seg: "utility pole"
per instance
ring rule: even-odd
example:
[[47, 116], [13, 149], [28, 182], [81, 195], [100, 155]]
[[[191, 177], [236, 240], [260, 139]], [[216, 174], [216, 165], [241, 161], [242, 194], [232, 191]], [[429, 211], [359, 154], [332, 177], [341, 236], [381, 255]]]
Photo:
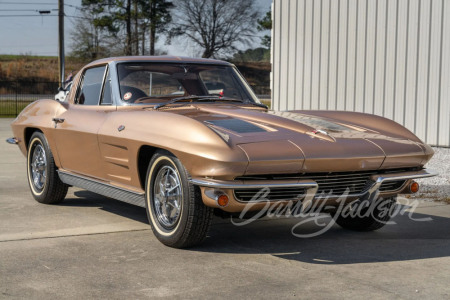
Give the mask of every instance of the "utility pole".
[[59, 39], [59, 54], [58, 58], [59, 66], [59, 79], [60, 87], [64, 88], [65, 74], [65, 65], [64, 44], [64, 0], [58, 0], [58, 14], [59, 25], [58, 29]]

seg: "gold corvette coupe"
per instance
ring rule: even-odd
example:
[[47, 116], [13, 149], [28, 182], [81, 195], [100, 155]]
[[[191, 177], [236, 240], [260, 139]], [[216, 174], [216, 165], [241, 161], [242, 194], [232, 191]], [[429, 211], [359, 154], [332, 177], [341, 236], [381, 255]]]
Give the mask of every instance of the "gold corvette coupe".
[[17, 145], [27, 158], [28, 180], [32, 195], [39, 203], [52, 204], [62, 202], [71, 185], [145, 208], [154, 234], [165, 245], [180, 248], [196, 245], [205, 239], [213, 214], [232, 215], [245, 211], [259, 212], [271, 204], [301, 203], [308, 196], [310, 201], [326, 202], [327, 212], [335, 216], [338, 224], [345, 228], [362, 231], [374, 230], [382, 227], [390, 216], [376, 207], [371, 213], [363, 216], [344, 215], [333, 209], [344, 198], [347, 203], [364, 200], [383, 201], [390, 206], [396, 202], [396, 195], [416, 192], [419, 186], [413, 179], [436, 175], [423, 167], [433, 155], [433, 150], [401, 125], [378, 116], [353, 112], [335, 111], [271, 111], [259, 101], [241, 74], [232, 64], [217, 60], [163, 56], [159, 57], [129, 57], [102, 59], [88, 64], [75, 77], [70, 91], [64, 102], [53, 100], [39, 100], [26, 107], [12, 124], [14, 136], [7, 141]]

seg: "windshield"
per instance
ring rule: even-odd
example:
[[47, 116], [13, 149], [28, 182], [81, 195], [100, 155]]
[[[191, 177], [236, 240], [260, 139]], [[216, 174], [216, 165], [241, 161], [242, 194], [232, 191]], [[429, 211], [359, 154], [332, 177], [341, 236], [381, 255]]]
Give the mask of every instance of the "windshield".
[[234, 67], [230, 66], [198, 64], [124, 63], [117, 64], [120, 92], [122, 101], [128, 104], [162, 104], [176, 98], [194, 96], [211, 96], [212, 101], [215, 99], [235, 99], [244, 102], [251, 102], [260, 103], [253, 92]]

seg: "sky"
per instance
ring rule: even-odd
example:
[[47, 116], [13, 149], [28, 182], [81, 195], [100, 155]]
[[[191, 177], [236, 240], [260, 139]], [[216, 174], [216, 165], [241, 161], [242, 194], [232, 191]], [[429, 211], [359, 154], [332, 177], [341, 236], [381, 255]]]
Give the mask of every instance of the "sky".
[[[52, 56], [58, 56], [58, 0], [0, 0], [0, 54], [13, 54], [18, 55], [22, 54]], [[80, 13], [81, 0], [65, 0], [65, 48], [66, 55], [70, 53], [71, 49], [71, 38], [70, 33], [73, 29], [74, 23], [81, 20], [76, 18]], [[193, 45], [185, 41], [175, 40], [169, 47], [162, 42], [156, 45], [158, 49], [165, 50], [171, 55], [179, 55], [194, 56], [198, 53]], [[271, 0], [256, 0], [257, 5], [262, 17], [270, 8]], [[43, 10], [51, 11], [49, 15], [42, 16], [38, 13]], [[260, 44], [255, 40], [255, 47]]]

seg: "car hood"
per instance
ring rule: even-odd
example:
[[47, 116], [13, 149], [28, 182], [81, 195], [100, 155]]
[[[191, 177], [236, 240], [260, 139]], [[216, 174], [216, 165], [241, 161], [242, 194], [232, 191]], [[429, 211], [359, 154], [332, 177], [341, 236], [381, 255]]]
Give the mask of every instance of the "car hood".
[[399, 134], [397, 129], [396, 134], [390, 134], [383, 130], [364, 127], [355, 122], [341, 121], [304, 112], [284, 112], [268, 111], [257, 109], [247, 109], [231, 105], [210, 105], [201, 104], [194, 105], [195, 109], [171, 109], [167, 110], [199, 121], [222, 137], [232, 148], [239, 148], [246, 153], [250, 162], [246, 174], [292, 172], [323, 172], [350, 170], [375, 170], [381, 168], [399, 168], [423, 166], [432, 156], [431, 148], [417, 141], [407, 138], [411, 133], [405, 129], [405, 135]]

